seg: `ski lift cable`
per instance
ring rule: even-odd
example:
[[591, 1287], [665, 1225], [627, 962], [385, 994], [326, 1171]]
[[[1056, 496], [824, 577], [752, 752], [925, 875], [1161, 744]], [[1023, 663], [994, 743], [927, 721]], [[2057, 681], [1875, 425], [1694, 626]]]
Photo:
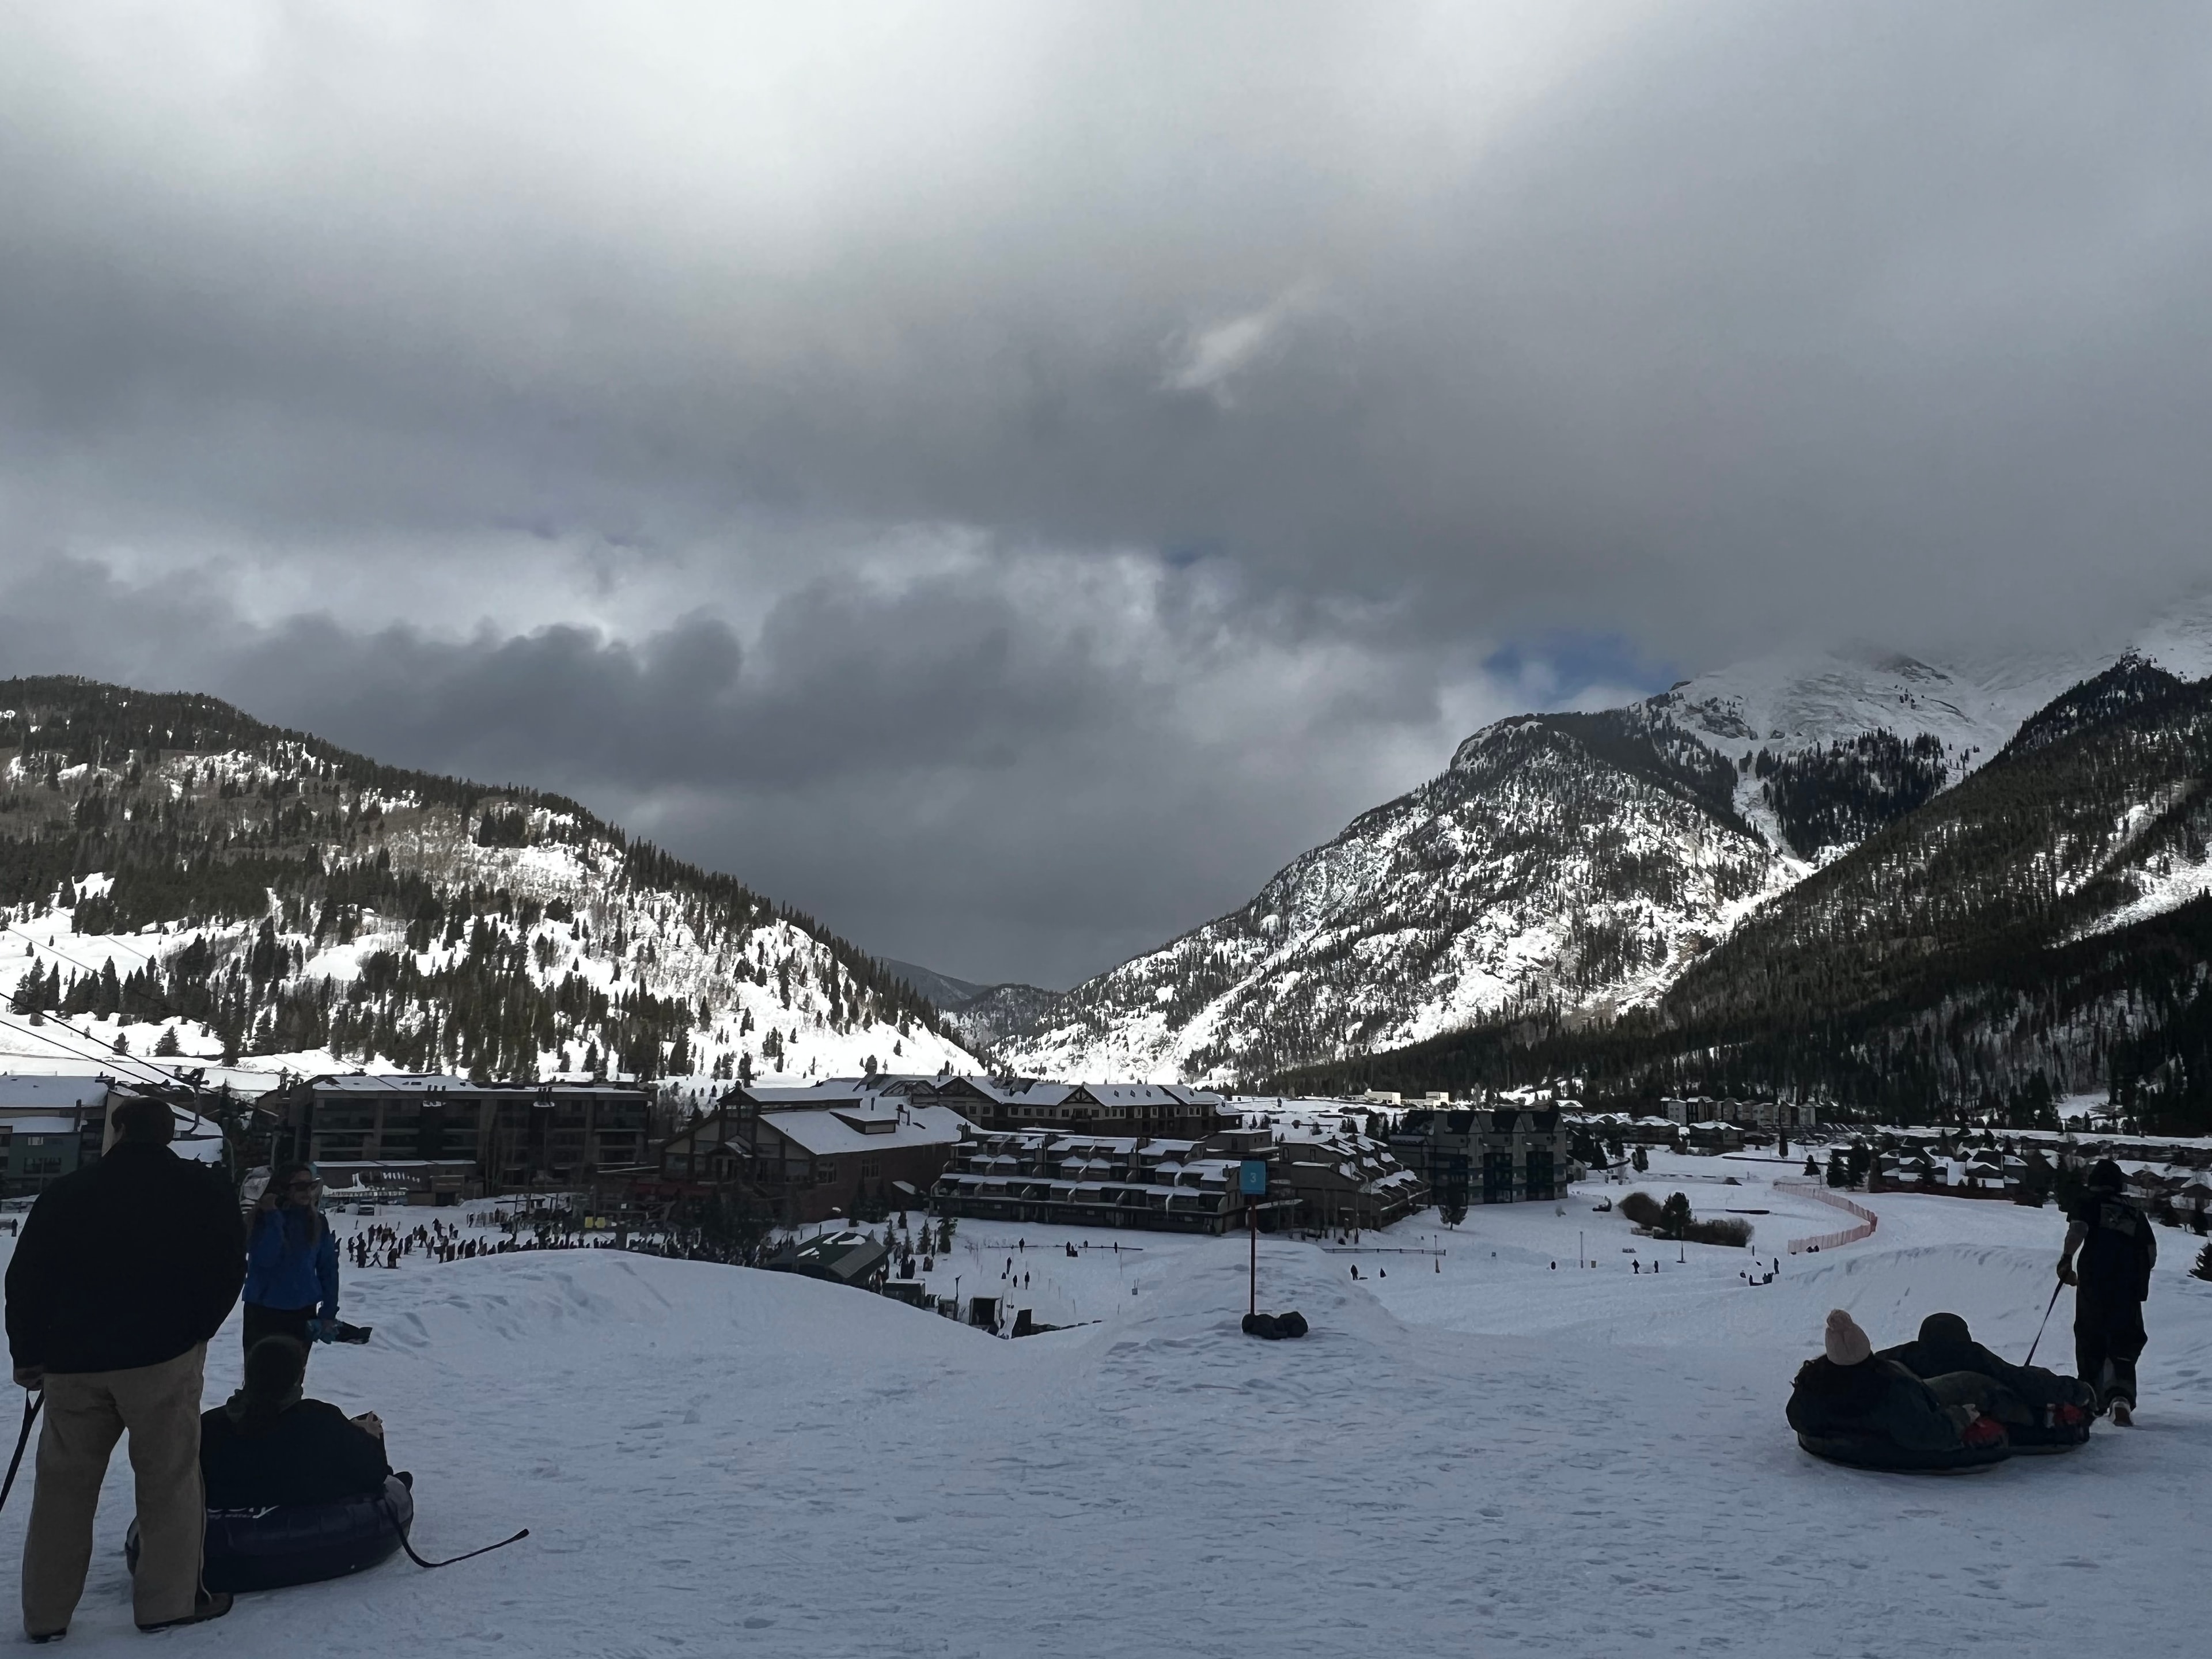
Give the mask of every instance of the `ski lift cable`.
[[[191, 1087], [174, 1076], [137, 1060], [137, 1056], [116, 1054], [94, 1046], [89, 1048], [70, 1047], [52, 1034], [0, 1015], [0, 1024], [46, 1043], [76, 1059], [94, 1060], [119, 1072], [128, 1067], [137, 1073], [134, 1081], [155, 1084], [163, 1087]], [[64, 1027], [78, 1036], [73, 1027]]]
[[[86, 972], [96, 972], [64, 954], [49, 940], [44, 942], [18, 925], [11, 922], [0, 923], [7, 932], [14, 933], [38, 949], [42, 949]], [[123, 949], [126, 953], [138, 957], [142, 965], [150, 967], [158, 963], [160, 954], [119, 943], [119, 936], [107, 935], [116, 948]]]
[[[82, 972], [96, 977], [100, 970], [91, 969], [88, 964], [64, 953], [49, 942], [43, 942], [12, 924], [0, 924], [25, 939], [37, 950], [42, 950]], [[165, 1012], [167, 1017], [205, 1027], [206, 1023], [180, 1011], [159, 989], [145, 994]], [[151, 954], [143, 956], [141, 966], [149, 969], [160, 965], [160, 957]]]
[[[0, 923], [0, 927], [25, 939], [36, 950], [43, 950], [83, 973], [97, 976], [98, 970], [58, 950], [49, 942], [43, 942], [11, 923]], [[210, 1029], [207, 1022], [181, 1010], [157, 988], [142, 993], [164, 1012], [165, 1016], [205, 1030]], [[178, 1085], [179, 1079], [158, 1068], [139, 1061], [138, 1068], [143, 1076], [150, 1074], [167, 1085]], [[149, 970], [160, 964], [159, 956], [146, 955], [143, 965]], [[110, 1051], [102, 1056], [108, 1059], [128, 1059], [132, 1057], [114, 1055]], [[92, 1041], [88, 1034], [79, 1034]]]

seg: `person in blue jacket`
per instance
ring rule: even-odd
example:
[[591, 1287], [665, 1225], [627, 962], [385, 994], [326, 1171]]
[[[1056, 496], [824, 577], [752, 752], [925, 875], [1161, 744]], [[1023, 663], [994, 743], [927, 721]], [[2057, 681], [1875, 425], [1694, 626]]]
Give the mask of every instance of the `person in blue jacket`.
[[305, 1345], [333, 1336], [338, 1317], [339, 1286], [337, 1252], [334, 1234], [315, 1203], [320, 1185], [309, 1164], [293, 1162], [276, 1168], [258, 1201], [249, 1234], [244, 1301], [243, 1342], [248, 1354], [264, 1336], [286, 1335]]

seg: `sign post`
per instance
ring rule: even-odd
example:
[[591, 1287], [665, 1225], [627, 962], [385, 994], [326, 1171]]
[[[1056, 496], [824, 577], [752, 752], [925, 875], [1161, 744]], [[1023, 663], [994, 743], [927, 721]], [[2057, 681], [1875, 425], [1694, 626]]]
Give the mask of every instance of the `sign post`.
[[1250, 1255], [1250, 1286], [1248, 1312], [1256, 1316], [1256, 1278], [1257, 1200], [1265, 1197], [1268, 1183], [1268, 1166], [1266, 1159], [1247, 1158], [1240, 1164], [1239, 1190], [1246, 1200]]

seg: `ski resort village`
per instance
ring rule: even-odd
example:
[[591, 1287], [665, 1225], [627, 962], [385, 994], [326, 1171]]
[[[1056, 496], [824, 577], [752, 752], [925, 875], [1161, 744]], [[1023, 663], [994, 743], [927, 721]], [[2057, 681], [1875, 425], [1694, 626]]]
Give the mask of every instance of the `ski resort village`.
[[[1068, 994], [968, 984], [871, 957], [808, 917], [636, 841], [563, 799], [394, 770], [212, 702], [58, 680], [1, 687], [1, 1228], [18, 1366], [68, 1320], [30, 1300], [81, 1194], [155, 1160], [214, 1199], [248, 1258], [204, 1351], [210, 1422], [283, 1425], [302, 1389], [369, 1449], [362, 1492], [254, 1485], [206, 1451], [201, 1605], [227, 1611], [170, 1639], [259, 1652], [305, 1625], [325, 1651], [1226, 1653], [1261, 1638], [1291, 1651], [1936, 1652], [2187, 1645], [2173, 1616], [2212, 1463], [2212, 1117], [2206, 1113], [2206, 797], [2172, 781], [2205, 751], [2207, 689], [2141, 647], [1985, 694], [1984, 727], [2030, 703], [2009, 739], [1887, 738], [1899, 685], [1991, 682], [1838, 660], [1683, 688], [1610, 717], [1505, 723], [1438, 781], [1295, 866], [1245, 912]], [[127, 1644], [152, 1591], [125, 1459], [107, 1463], [71, 1646]], [[1918, 932], [1929, 866], [1915, 835], [1981, 849], [1942, 875], [1960, 947], [1900, 972], [1888, 934]], [[2052, 910], [2003, 873], [2051, 851], [2081, 872]], [[27, 1421], [22, 1486], [61, 1490], [63, 1444]], [[1708, 745], [1738, 720], [1766, 734], [1747, 760]], [[1523, 754], [1507, 774], [1467, 763], [1492, 738]], [[2152, 646], [2197, 672], [2193, 627]], [[19, 1495], [0, 1515], [13, 1539], [39, 1514]], [[143, 1244], [185, 1258], [184, 1220]]]
[[0, 1274], [12, 1390], [0, 1419], [0, 1556], [16, 1569], [0, 1651], [343, 1659], [2186, 1659], [2212, 1642], [2212, 5], [1729, 1], [567, 0], [556, 6], [401, 0], [14, 0], [0, 14]]
[[[324, 1651], [1230, 1653], [1259, 1638], [1291, 1651], [2033, 1652], [2187, 1644], [2174, 1614], [2212, 1465], [2212, 1167], [2204, 800], [2212, 688], [2193, 622], [2112, 658], [2015, 675], [1832, 660], [1695, 684], [1609, 715], [1514, 720], [1469, 741], [1446, 775], [1303, 859], [1243, 912], [1068, 993], [969, 984], [872, 957], [807, 916], [634, 839], [566, 799], [393, 769], [213, 702], [58, 679], [0, 685], [0, 1133], [11, 1339], [27, 1395], [22, 1486], [60, 1503], [76, 1418], [40, 1419], [43, 1345], [86, 1342], [63, 1285], [108, 1247], [57, 1243], [97, 1194], [173, 1170], [179, 1195], [110, 1215], [176, 1273], [197, 1225], [236, 1230], [204, 1352], [200, 1580], [174, 1643], [260, 1652], [307, 1628]], [[70, 1644], [98, 1650], [147, 1625], [159, 1535], [125, 1459], [74, 1477], [99, 1504]], [[313, 1486], [268, 1437], [319, 1421], [307, 1469], [355, 1444], [361, 1474]], [[1887, 723], [1931, 689], [1979, 713], [1894, 743]], [[40, 1501], [0, 1509], [35, 1564]], [[2008, 872], [2068, 870], [2055, 897]]]

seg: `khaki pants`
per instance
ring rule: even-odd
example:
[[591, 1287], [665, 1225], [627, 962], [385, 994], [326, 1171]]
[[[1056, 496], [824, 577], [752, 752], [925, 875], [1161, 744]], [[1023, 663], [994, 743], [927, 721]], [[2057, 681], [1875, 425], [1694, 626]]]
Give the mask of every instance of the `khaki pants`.
[[128, 1430], [142, 1547], [134, 1586], [134, 1616], [143, 1626], [191, 1614], [199, 1583], [204, 1534], [204, 1500], [198, 1455], [205, 1346], [202, 1344], [159, 1364], [106, 1372], [47, 1375], [33, 1498], [22, 1561], [22, 1605], [27, 1634], [41, 1635], [66, 1629], [81, 1596], [93, 1547], [93, 1525], [98, 1497], [115, 1443]]

